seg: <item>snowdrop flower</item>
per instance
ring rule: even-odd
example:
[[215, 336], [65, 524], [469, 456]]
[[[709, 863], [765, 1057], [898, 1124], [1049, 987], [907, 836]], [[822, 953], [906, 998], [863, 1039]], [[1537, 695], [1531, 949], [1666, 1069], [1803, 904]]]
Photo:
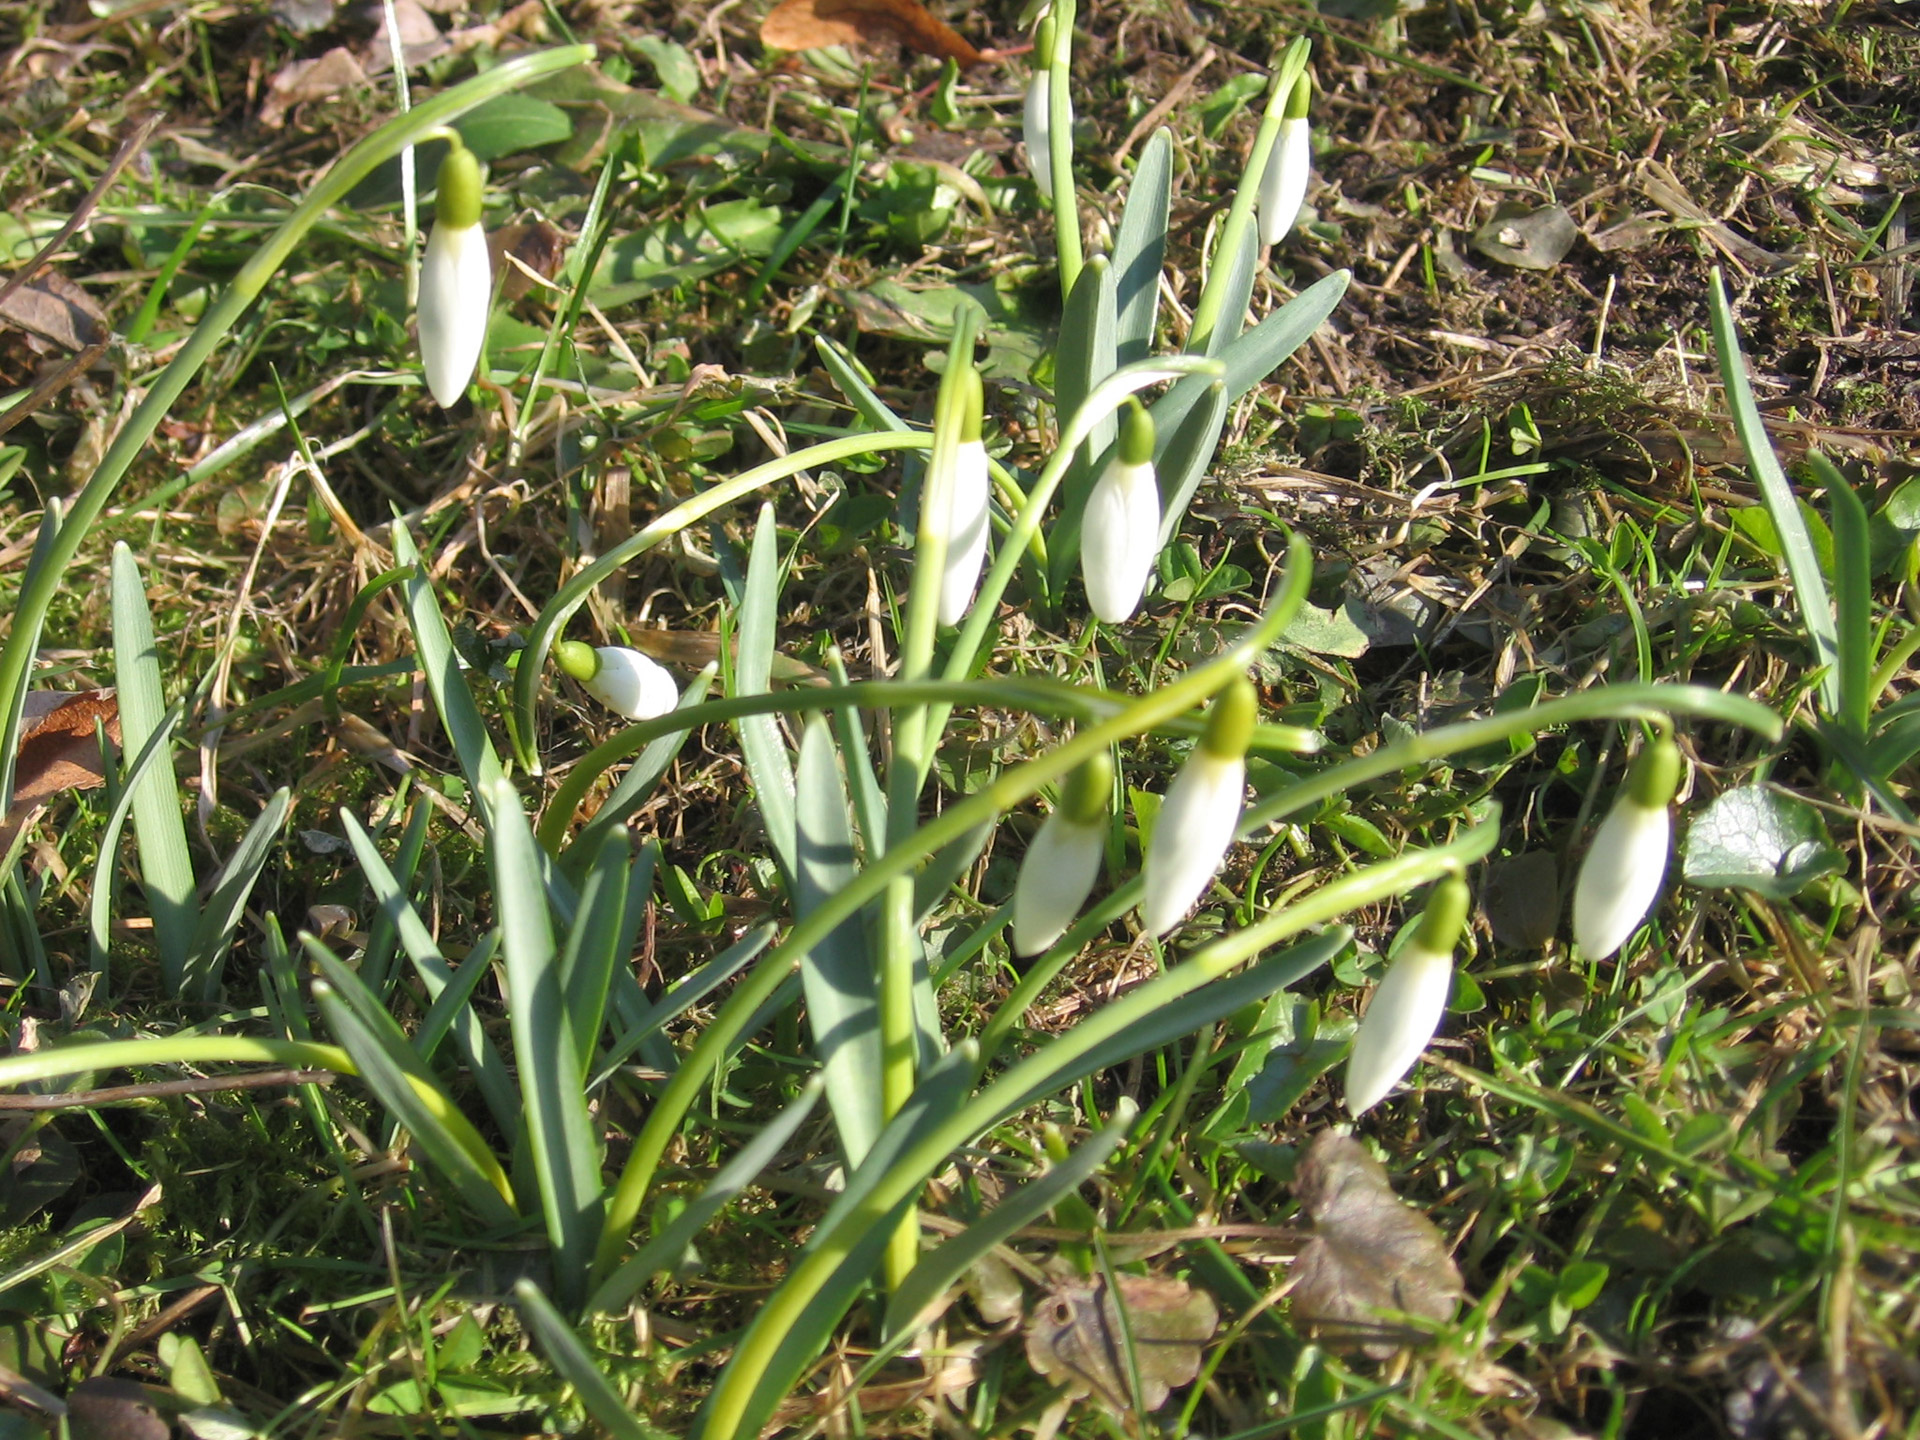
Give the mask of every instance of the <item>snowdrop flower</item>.
[[1617, 952], [1651, 910], [1659, 894], [1670, 848], [1671, 822], [1668, 808], [1681, 779], [1682, 761], [1677, 747], [1669, 735], [1662, 735], [1643, 748], [1632, 767], [1624, 790], [1599, 826], [1579, 872], [1573, 902], [1573, 933], [1576, 944], [1588, 958], [1603, 959]]
[[[1050, 67], [1055, 35], [1053, 19], [1049, 16], [1041, 20], [1036, 30], [1033, 51], [1033, 68], [1025, 98], [1023, 132], [1030, 170], [1042, 199], [1051, 202], [1054, 194], [1050, 141], [1051, 133], [1051, 98]], [[1068, 115], [1071, 122], [1072, 110], [1069, 102]]]
[[1278, 244], [1291, 229], [1303, 203], [1311, 170], [1310, 134], [1307, 113], [1311, 87], [1307, 75], [1301, 74], [1288, 97], [1278, 133], [1262, 175], [1256, 199], [1261, 244], [1269, 247]]
[[1146, 932], [1157, 936], [1173, 928], [1206, 890], [1234, 836], [1242, 806], [1245, 769], [1244, 758], [1257, 713], [1257, 700], [1250, 682], [1238, 676], [1217, 697], [1208, 715], [1205, 732], [1168, 789], [1151, 837], [1144, 867], [1146, 897], [1141, 908]]
[[1412, 937], [1405, 943], [1376, 990], [1353, 1041], [1346, 1070], [1346, 1106], [1356, 1117], [1378, 1103], [1411, 1068], [1435, 1033], [1442, 1017], [1453, 971], [1453, 951], [1467, 913], [1468, 894], [1465, 882], [1455, 875], [1441, 882], [1432, 894]]
[[1074, 920], [1098, 876], [1105, 844], [1113, 770], [1111, 758], [1102, 751], [1078, 767], [1065, 783], [1059, 802], [1029, 844], [1021, 865], [1013, 896], [1013, 948], [1018, 955], [1032, 955], [1052, 945]]
[[[938, 613], [941, 625], [957, 625], [970, 608], [986, 553], [989, 523], [990, 480], [987, 454], [981, 436], [983, 390], [978, 371], [969, 363], [955, 382], [961, 388], [956, 409], [960, 438], [946, 490], [949, 501], [945, 517], [946, 549]], [[938, 487], [929, 483], [928, 492], [937, 492]], [[934, 517], [923, 518], [923, 526]]]
[[1152, 461], [1155, 439], [1153, 421], [1138, 401], [1128, 397], [1115, 452], [1089, 494], [1082, 523], [1081, 554], [1083, 575], [1091, 608], [1104, 622], [1122, 623], [1131, 617], [1138, 605], [1157, 552], [1161, 510], [1157, 479]]
[[671, 712], [679, 702], [679, 688], [670, 673], [657, 662], [635, 650], [623, 647], [593, 647], [578, 641], [562, 641], [555, 648], [554, 657], [561, 669], [579, 682], [588, 693], [621, 717], [639, 722]]
[[456, 138], [438, 170], [436, 218], [428, 237], [420, 276], [417, 312], [420, 344], [429, 391], [443, 408], [451, 408], [464, 393], [476, 367], [486, 333], [492, 296], [492, 269], [482, 217], [482, 178], [478, 160]]

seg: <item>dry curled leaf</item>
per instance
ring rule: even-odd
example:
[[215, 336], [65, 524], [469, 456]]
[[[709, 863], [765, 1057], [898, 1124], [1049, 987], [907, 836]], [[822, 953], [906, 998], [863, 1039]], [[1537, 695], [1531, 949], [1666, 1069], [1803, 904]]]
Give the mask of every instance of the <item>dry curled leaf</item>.
[[888, 38], [919, 53], [942, 59], [951, 58], [964, 70], [983, 58], [971, 43], [933, 15], [917, 0], [781, 0], [762, 22], [761, 39], [769, 47], [788, 50], [805, 50], [839, 44], [868, 44]]
[[[1175, 1278], [1117, 1275], [1119, 1306], [1103, 1278], [1059, 1280], [1038, 1303], [1026, 1326], [1025, 1345], [1028, 1361], [1039, 1375], [1066, 1386], [1069, 1395], [1090, 1397], [1121, 1415], [1134, 1413], [1131, 1374], [1138, 1373], [1139, 1405], [1150, 1411], [1164, 1404], [1172, 1387], [1190, 1383], [1198, 1373], [1202, 1348], [1217, 1328], [1218, 1312], [1212, 1297]], [[1130, 1369], [1127, 1351], [1130, 1338], [1134, 1366]]]
[[288, 111], [298, 104], [323, 99], [348, 90], [363, 89], [368, 85], [368, 77], [356, 57], [344, 47], [336, 47], [316, 59], [290, 62], [269, 80], [267, 95], [261, 106], [259, 121], [265, 128], [278, 129], [283, 125]]
[[1313, 1237], [1301, 1248], [1292, 1265], [1291, 1309], [1297, 1321], [1320, 1328], [1328, 1340], [1364, 1341], [1367, 1354], [1387, 1359], [1411, 1333], [1393, 1330], [1384, 1311], [1441, 1320], [1451, 1319], [1464, 1286], [1433, 1221], [1395, 1196], [1385, 1170], [1356, 1140], [1333, 1131], [1319, 1133], [1299, 1163], [1294, 1186], [1302, 1211], [1313, 1221]]
[[0, 321], [75, 353], [106, 339], [112, 333], [104, 312], [80, 286], [57, 272], [48, 271], [20, 286], [0, 300]]
[[69, 1392], [66, 1400], [68, 1424], [73, 1440], [168, 1440], [173, 1428], [159, 1412], [146, 1387], [132, 1381], [108, 1377], [94, 1377], [82, 1381]]
[[55, 691], [30, 691], [23, 706], [22, 735], [17, 753], [12, 805], [0, 827], [0, 857], [8, 853], [19, 830], [30, 823], [41, 807], [59, 793], [99, 788], [106, 782], [95, 728], [97, 723], [116, 746], [121, 734], [117, 700], [112, 690], [97, 690], [71, 694]]

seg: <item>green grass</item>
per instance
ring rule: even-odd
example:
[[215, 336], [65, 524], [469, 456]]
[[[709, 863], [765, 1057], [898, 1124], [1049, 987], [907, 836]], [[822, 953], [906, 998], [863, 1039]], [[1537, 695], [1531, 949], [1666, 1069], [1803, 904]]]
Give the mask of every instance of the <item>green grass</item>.
[[[892, 50], [765, 54], [754, 13], [557, 5], [410, 71], [416, 107], [483, 73], [501, 95], [464, 133], [490, 166], [489, 224], [542, 221], [561, 237], [554, 286], [495, 304], [486, 379], [449, 413], [419, 387], [395, 168], [316, 216], [270, 273], [256, 259], [331, 164], [398, 114], [390, 72], [259, 123], [264, 90], [288, 63], [371, 42], [363, 17], [300, 36], [262, 4], [71, 14], [0, 4], [7, 273], [72, 215], [141, 117], [167, 122], [51, 261], [126, 336], [0, 440], [0, 677], [59, 690], [135, 682], [115, 656], [142, 588], [157, 638], [146, 709], [185, 708], [118, 848], [100, 856], [117, 788], [60, 797], [29, 832], [0, 903], [5, 1100], [79, 1090], [71, 1106], [0, 1114], [0, 1436], [40, 1434], [33, 1390], [81, 1401], [93, 1376], [136, 1380], [185, 1433], [354, 1434], [1010, 1434], [1784, 1436], [1919, 1436], [1912, 759], [1906, 677], [1916, 608], [1912, 256], [1903, 253], [1915, 39], [1894, 11], [1712, 10], [1680, 0], [1647, 12], [1460, 7], [1351, 19], [1294, 9], [1082, 8], [1071, 47], [1084, 253], [1108, 254], [1153, 145], [1109, 154], [1211, 44], [1216, 55], [1164, 114], [1172, 195], [1154, 356], [1178, 354], [1195, 314], [1239, 331], [1216, 246], [1264, 105], [1262, 60], [1313, 40], [1314, 208], [1253, 277], [1250, 323], [1340, 269], [1353, 278], [1314, 337], [1236, 398], [1138, 616], [1094, 625], [1052, 505], [959, 631], [934, 627], [916, 513], [948, 446], [955, 295], [978, 301], [987, 449], [1011, 486], [1079, 509], [1095, 471], [1068, 463], [1053, 394], [1086, 395], [1108, 370], [1096, 290], [1061, 296], [1056, 229], [1017, 156], [1024, 56], [944, 79], [935, 62]], [[1615, 960], [1582, 957], [1548, 908], [1540, 944], [1476, 906], [1439, 1036], [1401, 1087], [1355, 1123], [1341, 1104], [1346, 1043], [1432, 879], [1528, 853], [1551, 858], [1564, 895], [1648, 725], [1670, 711], [1689, 765], [1678, 829], [1732, 792], [1806, 844], [1673, 860], [1654, 920]], [[1277, 1296], [1300, 1234], [1292, 1166], [1315, 1132], [1348, 1123], [1447, 1238], [1466, 1285], [1458, 1315], [1385, 1359], [1336, 1344]], [[968, 1261], [985, 1248], [1036, 1308], [1059, 1275], [1157, 1274], [1208, 1292], [1223, 1317], [1201, 1374], [1151, 1418], [1058, 1397]], [[1261, 695], [1245, 834], [1184, 926], [1155, 940], [1133, 918], [1160, 798], [1193, 749], [1208, 698], [1236, 671]], [[1065, 943], [1015, 958], [1003, 924], [1021, 855], [1075, 758], [1104, 746], [1118, 764], [1102, 882]], [[542, 660], [560, 635], [655, 654], [711, 708], [630, 729]], [[1469, 239], [1506, 200], [1566, 206], [1585, 235], [1552, 271], [1504, 269]], [[282, 786], [291, 807], [230, 930], [213, 881]], [[1744, 408], [1717, 366], [1709, 271], [1721, 265], [1755, 400]], [[0, 327], [0, 407], [66, 353]], [[494, 63], [577, 40], [595, 58], [522, 87]], [[88, 909], [97, 875], [117, 876], [106, 967], [91, 973]], [[51, 500], [79, 497], [59, 566], [28, 569]], [[947, 13], [977, 43], [1023, 44], [1012, 9]], [[1798, 509], [1749, 470], [1741, 439], [1777, 450]], [[106, 1041], [122, 1068], [59, 1073], [62, 1048]], [[948, 1303], [918, 1330], [887, 1304], [900, 1288]], [[843, 442], [796, 467], [781, 455], [905, 424], [918, 438]], [[161, 852], [201, 889], [154, 903]], [[437, 18], [447, 32], [501, 19], [486, 6]], [[1132, 1320], [1119, 1371], [1152, 1362]]]

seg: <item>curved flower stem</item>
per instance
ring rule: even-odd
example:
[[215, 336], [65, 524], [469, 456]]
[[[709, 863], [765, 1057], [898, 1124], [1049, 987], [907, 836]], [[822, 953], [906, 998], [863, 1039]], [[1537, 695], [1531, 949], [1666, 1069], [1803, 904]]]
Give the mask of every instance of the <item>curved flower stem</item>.
[[[129, 417], [83, 488], [73, 497], [57, 534], [29, 567], [0, 659], [0, 754], [11, 759], [17, 748], [20, 709], [43, 624], [67, 569], [130, 466], [195, 375], [314, 226], [376, 168], [434, 130], [487, 101], [591, 59], [594, 47], [575, 44], [517, 58], [471, 79], [393, 119], [349, 149], [247, 261]], [[6, 767], [0, 800], [11, 799], [11, 764]]]
[[1071, 55], [1075, 0], [1052, 0], [1050, 11], [1054, 23], [1052, 52], [1043, 59], [1049, 72], [1048, 119], [1052, 205], [1055, 219], [1057, 259], [1062, 298], [1070, 295], [1083, 263], [1083, 247], [1072, 158]]
[[535, 743], [539, 681], [548, 655], [562, 628], [595, 588], [627, 564], [710, 513], [762, 487], [812, 467], [885, 450], [930, 448], [933, 436], [920, 430], [856, 434], [816, 444], [763, 464], [711, 487], [659, 516], [568, 580], [542, 610], [517, 658], [509, 730], [516, 761], [530, 774], [542, 773]]

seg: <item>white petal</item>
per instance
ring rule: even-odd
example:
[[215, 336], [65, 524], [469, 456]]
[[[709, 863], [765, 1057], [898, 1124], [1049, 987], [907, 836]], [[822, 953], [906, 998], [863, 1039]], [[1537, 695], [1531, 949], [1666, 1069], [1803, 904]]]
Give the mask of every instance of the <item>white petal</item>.
[[1573, 906], [1573, 937], [1586, 957], [1601, 960], [1618, 951], [1651, 910], [1659, 894], [1670, 849], [1671, 823], [1667, 807], [1650, 808], [1635, 803], [1630, 795], [1622, 793], [1597, 830], [1578, 875]]
[[596, 647], [601, 667], [592, 679], [582, 682], [585, 689], [612, 711], [630, 720], [646, 720], [671, 712], [678, 703], [679, 689], [671, 674], [664, 667], [637, 651], [622, 647]]
[[1261, 179], [1257, 199], [1257, 211], [1261, 241], [1266, 246], [1276, 245], [1291, 229], [1304, 201], [1311, 170], [1311, 155], [1309, 121], [1304, 117], [1281, 119], [1277, 137]]
[[417, 316], [422, 356], [429, 390], [442, 407], [452, 407], [464, 393], [480, 356], [488, 322], [492, 289], [491, 266], [484, 228], [478, 224], [457, 230], [436, 224], [429, 234], [420, 276]]
[[973, 598], [986, 551], [989, 522], [989, 483], [988, 458], [982, 441], [970, 441], [959, 444], [950, 493], [952, 502], [947, 529], [947, 547], [938, 618], [943, 625], [956, 625], [964, 617]]
[[1033, 72], [1025, 98], [1023, 132], [1030, 172], [1043, 199], [1051, 202], [1053, 195], [1050, 140], [1050, 72], [1043, 68]]
[[1142, 906], [1144, 926], [1149, 934], [1162, 935], [1180, 921], [1208, 886], [1234, 836], [1241, 809], [1244, 786], [1244, 759], [1224, 759], [1207, 751], [1198, 745], [1169, 787], [1152, 834], [1145, 865], [1146, 897]]
[[1157, 553], [1161, 514], [1159, 492], [1152, 464], [1127, 465], [1116, 460], [1105, 468], [1089, 495], [1083, 519], [1081, 542], [1083, 576], [1092, 610], [1103, 620], [1117, 624], [1130, 618], [1137, 607]]
[[1381, 1100], [1416, 1062], [1437, 1029], [1443, 1014], [1453, 969], [1451, 956], [1410, 943], [1398, 956], [1377, 988], [1353, 1041], [1346, 1072], [1346, 1106], [1356, 1117]]
[[1104, 851], [1106, 820], [1092, 825], [1077, 824], [1057, 809], [1047, 817], [1029, 845], [1020, 868], [1013, 899], [1013, 945], [1017, 954], [1031, 955], [1047, 948], [1065, 931], [1078, 914], [1099, 873]]

